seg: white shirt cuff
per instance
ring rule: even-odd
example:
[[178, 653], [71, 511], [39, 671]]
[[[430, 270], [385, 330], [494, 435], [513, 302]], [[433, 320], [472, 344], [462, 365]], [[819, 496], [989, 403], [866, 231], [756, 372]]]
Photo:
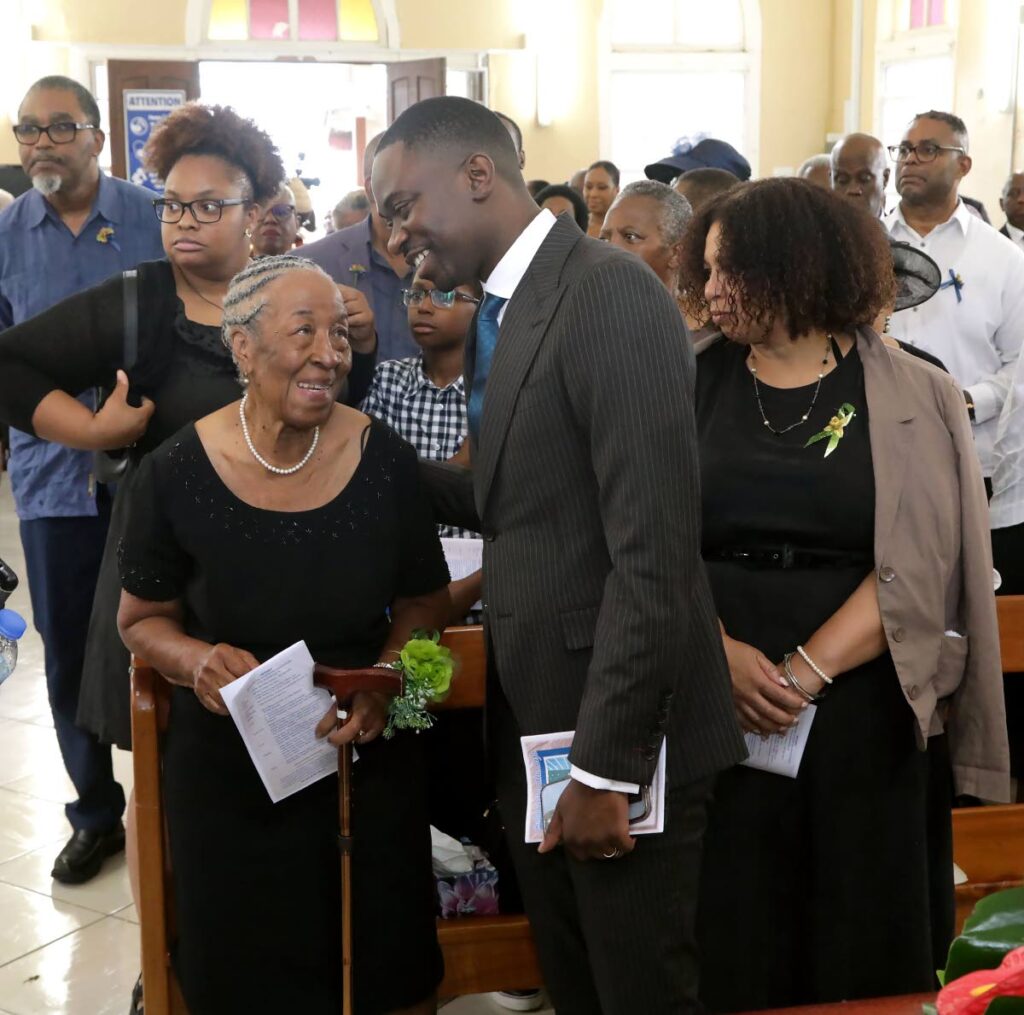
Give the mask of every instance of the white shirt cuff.
[[1005, 396], [997, 389], [993, 385], [982, 382], [967, 390], [975, 407], [975, 424], [981, 424], [996, 416], [1001, 410], [1003, 401]]
[[623, 793], [637, 793], [641, 790], [638, 784], [615, 781], [591, 774], [572, 765], [570, 771], [571, 778], [592, 788], [600, 790], [605, 790]]

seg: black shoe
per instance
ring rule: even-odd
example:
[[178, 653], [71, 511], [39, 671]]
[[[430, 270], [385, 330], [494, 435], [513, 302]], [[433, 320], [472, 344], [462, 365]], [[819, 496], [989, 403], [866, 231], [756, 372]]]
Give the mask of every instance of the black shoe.
[[140, 974], [132, 991], [129, 1015], [144, 1015], [144, 1004], [142, 975]]
[[87, 830], [76, 830], [56, 859], [51, 875], [57, 881], [67, 884], [81, 884], [93, 878], [101, 869], [104, 859], [125, 849], [125, 832], [121, 822], [114, 829], [104, 834]]

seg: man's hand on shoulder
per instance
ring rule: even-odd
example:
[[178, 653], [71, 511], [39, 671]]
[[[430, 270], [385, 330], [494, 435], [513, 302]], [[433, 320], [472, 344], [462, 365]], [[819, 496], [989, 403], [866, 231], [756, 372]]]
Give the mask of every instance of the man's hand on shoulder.
[[563, 845], [576, 860], [613, 860], [633, 850], [636, 841], [629, 835], [628, 802], [625, 793], [594, 789], [573, 779], [561, 795], [554, 815], [539, 849], [540, 853], [550, 852], [559, 844]]

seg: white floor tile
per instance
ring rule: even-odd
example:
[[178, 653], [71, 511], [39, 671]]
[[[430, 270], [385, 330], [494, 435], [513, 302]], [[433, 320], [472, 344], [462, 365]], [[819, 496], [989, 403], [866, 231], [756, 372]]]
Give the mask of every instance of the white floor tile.
[[139, 972], [138, 929], [125, 921], [105, 918], [0, 968], [0, 1000], [13, 1015], [120, 1015], [128, 1009], [131, 991]]
[[110, 915], [120, 919], [138, 925], [139, 921], [136, 905], [132, 904], [116, 911]]
[[70, 828], [64, 814], [64, 808], [61, 804], [31, 797], [0, 788], [0, 861], [19, 856], [29, 851], [70, 836]]
[[[0, 721], [0, 786], [28, 776], [41, 769], [51, 769], [62, 764], [54, 730], [28, 722], [5, 719]], [[0, 695], [6, 694], [6, 684], [0, 687]]]
[[[5, 915], [0, 925], [0, 966], [103, 918], [101, 914], [21, 888], [0, 883], [0, 911]], [[9, 1006], [12, 1001], [1, 987], [0, 999]]]
[[88, 882], [80, 885], [66, 885], [52, 879], [50, 875], [57, 850], [50, 845], [32, 851], [0, 865], [0, 882], [27, 889], [107, 915], [124, 908], [132, 903], [124, 854], [119, 854], [106, 860], [99, 874]]

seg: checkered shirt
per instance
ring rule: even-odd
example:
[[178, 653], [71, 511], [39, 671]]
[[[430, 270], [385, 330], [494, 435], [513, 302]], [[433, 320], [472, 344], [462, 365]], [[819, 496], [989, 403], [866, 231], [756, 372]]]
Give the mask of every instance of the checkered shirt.
[[[383, 421], [413, 446], [420, 457], [441, 461], [449, 459], [459, 450], [467, 433], [467, 417], [463, 376], [441, 389], [425, 374], [422, 355], [383, 362], [377, 365], [371, 386], [361, 405], [364, 412]], [[470, 538], [479, 535], [470, 530], [448, 525], [439, 525], [439, 534], [443, 537]]]

